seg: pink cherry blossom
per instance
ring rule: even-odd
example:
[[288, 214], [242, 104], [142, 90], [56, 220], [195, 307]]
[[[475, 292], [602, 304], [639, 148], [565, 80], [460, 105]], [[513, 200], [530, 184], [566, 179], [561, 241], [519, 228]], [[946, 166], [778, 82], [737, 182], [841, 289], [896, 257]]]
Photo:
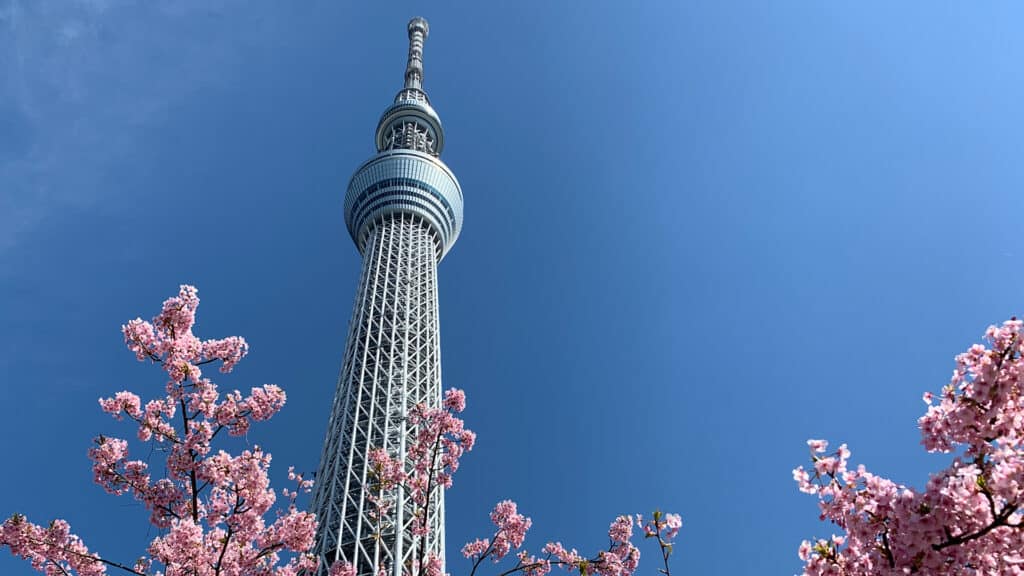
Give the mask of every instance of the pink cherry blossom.
[[86, 548], [79, 537], [71, 533], [69, 524], [63, 520], [54, 520], [45, 528], [28, 522], [23, 515], [15, 514], [0, 526], [0, 544], [8, 546], [12, 554], [30, 561], [34, 569], [49, 574], [56, 574], [73, 570], [80, 576], [98, 576], [106, 574], [106, 566]]
[[918, 421], [924, 447], [931, 452], [955, 453], [948, 467], [933, 475], [921, 491], [869, 473], [863, 465], [851, 470], [847, 462], [851, 455], [845, 444], [830, 454], [824, 441], [811, 440], [813, 470], [795, 469], [793, 475], [801, 491], [818, 496], [821, 518], [834, 524], [845, 534], [801, 543], [797, 552], [807, 575], [857, 575], [946, 574], [999, 575], [1024, 574], [1019, 555], [1024, 548], [1024, 436], [1024, 347], [1020, 321], [1014, 318], [985, 332], [986, 345], [976, 344], [957, 357], [952, 380], [939, 394], [924, 393], [927, 411]]
[[463, 546], [462, 551], [463, 557], [470, 558], [484, 554], [490, 546], [490, 540], [485, 538], [486, 539], [477, 539], [472, 542], [467, 543]]
[[412, 525], [414, 548], [419, 551], [412, 573], [418, 576], [426, 576], [433, 570], [440, 571], [440, 559], [432, 560], [425, 547], [420, 545], [432, 526], [431, 503], [439, 499], [439, 492], [452, 486], [454, 473], [458, 470], [461, 457], [472, 449], [476, 435], [464, 427], [464, 421], [455, 415], [465, 409], [465, 394], [461, 390], [450, 389], [445, 392], [441, 408], [431, 408], [424, 404], [415, 405], [407, 414], [407, 422], [411, 427], [413, 440], [407, 448], [407, 453], [404, 461], [382, 449], [371, 449], [369, 456], [373, 474], [381, 489], [380, 493], [367, 496], [376, 509], [371, 513], [382, 520], [389, 514], [395, 500], [396, 491], [403, 490], [409, 494], [416, 507], [415, 520]]
[[100, 403], [102, 410], [113, 415], [116, 419], [120, 420], [122, 411], [131, 417], [137, 419], [142, 416], [140, 397], [130, 392], [123, 391], [117, 393], [114, 398], [100, 399]]
[[628, 516], [619, 516], [611, 525], [609, 529], [609, 536], [612, 541], [616, 543], [624, 543], [629, 542], [632, 537], [633, 519]]
[[522, 544], [526, 534], [532, 523], [531, 519], [518, 513], [516, 503], [510, 500], [506, 500], [498, 503], [490, 514], [490, 518], [497, 528], [492, 545], [492, 557], [495, 562], [507, 555], [511, 549], [518, 549]]
[[462, 390], [452, 388], [445, 391], [443, 407], [455, 413], [461, 413], [465, 408], [466, 403], [465, 394]]
[[329, 570], [328, 576], [356, 576], [355, 567], [347, 562], [337, 562], [332, 564]]
[[100, 576], [109, 566], [143, 575], [298, 576], [316, 571], [317, 559], [308, 553], [317, 527], [314, 515], [296, 509], [295, 495], [310, 488], [311, 482], [289, 471], [297, 490], [287, 492], [288, 508], [276, 512], [274, 521], [268, 524], [266, 518], [274, 509], [277, 494], [269, 485], [270, 456], [257, 446], [234, 456], [211, 445], [220, 430], [237, 435], [246, 433], [252, 423], [269, 419], [285, 405], [284, 391], [271, 384], [252, 388], [248, 396], [237, 392], [221, 395], [212, 381], [203, 377], [200, 365], [220, 361], [222, 372], [229, 372], [249, 351], [245, 340], [239, 337], [202, 341], [192, 333], [199, 301], [196, 289], [183, 285], [176, 296], [167, 300], [151, 323], [136, 318], [121, 327], [127, 346], [137, 359], [159, 364], [169, 379], [158, 391], [164, 394], [145, 402], [134, 392], [122, 391], [99, 401], [102, 410], [119, 420], [127, 418], [135, 422], [140, 442], [162, 444], [161, 450], [167, 454], [166, 477], [156, 478], [146, 461], [130, 460], [127, 440], [99, 435], [89, 453], [95, 482], [112, 495], [130, 494], [150, 511], [150, 522], [161, 531], [142, 558], [131, 564], [119, 563], [91, 553], [63, 520], [55, 520], [44, 528], [16, 514], [0, 525], [0, 544], [49, 575]]
[[[607, 550], [603, 550], [590, 557], [583, 556], [575, 549], [568, 550], [559, 542], [550, 542], [543, 547], [541, 556], [532, 555], [527, 550], [519, 550], [515, 555], [517, 562], [511, 569], [505, 570], [501, 574], [521, 573], [525, 576], [545, 576], [556, 565], [570, 572], [577, 571], [583, 576], [595, 574], [599, 576], [631, 576], [638, 568], [641, 552], [631, 543], [634, 521], [645, 527], [645, 534], [658, 537], [664, 562], [663, 574], [670, 576], [668, 558], [672, 550], [672, 540], [681, 525], [681, 519], [678, 515], [655, 512], [653, 520], [645, 526], [641, 515], [632, 516], [628, 515], [619, 516], [611, 524], [608, 531], [611, 544]], [[519, 513], [516, 503], [509, 501], [502, 501], [497, 504], [490, 517], [497, 529], [491, 539], [478, 539], [468, 543], [462, 549], [463, 555], [474, 562], [469, 576], [474, 576], [484, 560], [489, 559], [496, 563], [522, 546], [532, 521]], [[661, 534], [661, 530], [666, 529], [672, 534]]]
[[584, 560], [575, 549], [569, 550], [565, 549], [560, 542], [550, 542], [544, 546], [543, 552], [549, 556], [553, 556], [565, 567], [570, 568], [578, 566]]
[[666, 526], [667, 528], [666, 538], [671, 539], [675, 538], [682, 524], [681, 515], [669, 513], [665, 515]]

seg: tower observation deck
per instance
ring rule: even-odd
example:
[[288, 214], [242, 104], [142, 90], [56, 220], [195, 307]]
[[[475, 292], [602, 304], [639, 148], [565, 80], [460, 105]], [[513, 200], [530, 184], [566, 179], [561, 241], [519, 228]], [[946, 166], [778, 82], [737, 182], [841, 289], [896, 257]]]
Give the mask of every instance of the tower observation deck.
[[[394, 576], [400, 576], [415, 554], [412, 545], [413, 502], [401, 491], [387, 518], [378, 519], [368, 494], [373, 484], [369, 450], [382, 447], [402, 462], [413, 438], [405, 417], [418, 402], [437, 408], [441, 402], [441, 378], [437, 280], [437, 264], [457, 241], [464, 211], [461, 188], [452, 171], [439, 159], [444, 146], [444, 129], [423, 88], [423, 46], [428, 33], [427, 21], [416, 17], [408, 23], [409, 48], [404, 85], [378, 122], [375, 139], [377, 154], [361, 165], [350, 179], [344, 204], [345, 224], [363, 259], [343, 360], [313, 494], [313, 508], [319, 523], [315, 551], [320, 559], [320, 575], [326, 574], [328, 566], [338, 560], [353, 564], [358, 575], [376, 575], [379, 566], [388, 566]], [[432, 500], [427, 551], [444, 557], [444, 503], [442, 490]]]

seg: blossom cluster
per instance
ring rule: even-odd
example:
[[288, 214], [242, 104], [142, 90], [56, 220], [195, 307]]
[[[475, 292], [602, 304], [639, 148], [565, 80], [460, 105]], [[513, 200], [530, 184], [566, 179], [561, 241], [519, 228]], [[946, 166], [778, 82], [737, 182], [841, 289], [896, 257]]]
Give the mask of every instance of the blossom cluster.
[[[452, 484], [452, 475], [458, 470], [460, 459], [464, 453], [472, 450], [476, 439], [475, 433], [464, 427], [464, 421], [456, 415], [465, 409], [465, 395], [463, 391], [455, 388], [445, 391], [441, 407], [434, 408], [421, 404], [414, 405], [406, 420], [414, 434], [404, 461], [379, 448], [370, 451], [370, 458], [376, 479], [382, 491], [389, 491], [400, 488], [408, 491], [412, 500], [420, 509], [414, 529], [416, 536], [424, 536], [429, 528], [429, 520], [426, 513], [430, 500], [438, 490], [450, 488]], [[388, 506], [388, 499], [375, 499], [379, 509]]]
[[[556, 565], [570, 572], [577, 571], [582, 576], [631, 576], [637, 569], [641, 553], [632, 542], [634, 523], [634, 516], [623, 515], [616, 518], [611, 524], [608, 531], [610, 544], [607, 550], [603, 550], [590, 557], [583, 556], [575, 549], [566, 549], [561, 542], [548, 542], [543, 548], [540, 557], [521, 549], [515, 554], [516, 564], [502, 574], [520, 572], [525, 576], [546, 576]], [[498, 503], [490, 515], [496, 530], [491, 538], [477, 539], [465, 544], [462, 549], [463, 556], [473, 561], [472, 576], [484, 560], [490, 559], [497, 564], [512, 551], [520, 548], [532, 523], [530, 519], [520, 514], [514, 502], [506, 500]], [[681, 523], [680, 515], [655, 512], [655, 519], [645, 525], [640, 514], [635, 517], [636, 525], [644, 529], [646, 536], [657, 536], [662, 549], [665, 567], [661, 572], [669, 576], [667, 559]]]
[[[412, 432], [413, 440], [407, 449], [406, 457], [402, 459], [381, 448], [371, 450], [369, 455], [377, 488], [367, 496], [373, 507], [372, 514], [381, 522], [385, 521], [393, 505], [397, 490], [405, 490], [416, 507], [412, 531], [413, 538], [424, 538], [428, 536], [432, 520], [429, 516], [432, 501], [436, 502], [437, 492], [452, 487], [452, 474], [458, 470], [461, 457], [473, 448], [476, 438], [475, 433], [465, 428], [463, 420], [457, 416], [466, 407], [465, 394], [462, 390], [452, 388], [445, 391], [441, 406], [435, 408], [422, 404], [414, 405], [407, 417], [407, 424]], [[410, 573], [428, 576], [441, 576], [442, 560], [431, 553], [415, 559]]]
[[148, 547], [148, 556], [129, 566], [104, 559], [88, 551], [62, 519], [43, 529], [17, 514], [0, 525], [0, 543], [44, 573], [98, 576], [110, 565], [139, 574], [212, 576], [216, 574], [290, 576], [316, 569], [316, 559], [309, 554], [316, 528], [315, 516], [295, 507], [295, 494], [310, 489], [311, 482], [289, 471], [297, 489], [282, 491], [289, 500], [287, 510], [278, 509], [271, 522], [266, 518], [275, 507], [276, 495], [267, 478], [272, 456], [256, 446], [237, 455], [213, 448], [213, 440], [222, 430], [231, 435], [244, 435], [253, 422], [267, 420], [282, 408], [287, 398], [280, 388], [271, 384], [253, 388], [246, 394], [236, 391], [222, 394], [211, 380], [203, 376], [201, 366], [219, 361], [221, 373], [230, 372], [249, 350], [246, 341], [239, 337], [203, 341], [193, 334], [199, 301], [195, 287], [182, 286], [177, 296], [168, 299], [151, 323], [137, 318], [121, 327], [126, 344], [138, 359], [158, 364], [169, 375], [162, 396], [145, 402], [129, 390], [99, 400], [100, 408], [119, 420], [127, 418], [137, 423], [137, 439], [158, 444], [167, 455], [165, 476], [156, 478], [146, 461], [130, 459], [127, 440], [99, 435], [89, 451], [95, 482], [114, 495], [130, 494], [149, 510], [151, 523], [161, 531]]
[[670, 541], [676, 537], [682, 525], [682, 520], [680, 514], [664, 513], [656, 511], [650, 520], [645, 524], [641, 515], [637, 515], [636, 519], [637, 523], [643, 530], [646, 538], [655, 537]]
[[526, 534], [532, 523], [531, 519], [519, 513], [515, 502], [506, 500], [498, 503], [490, 514], [490, 518], [497, 528], [492, 539], [478, 539], [465, 545], [462, 551], [463, 555], [468, 558], [487, 555], [496, 563], [503, 558], [512, 550], [521, 547]]
[[106, 566], [93, 556], [78, 537], [70, 533], [70, 527], [65, 520], [55, 520], [45, 527], [33, 524], [20, 514], [15, 514], [0, 526], [0, 544], [7, 546], [13, 554], [29, 560], [33, 568], [39, 571], [59, 573], [75, 572], [80, 576], [99, 576], [106, 573]]
[[950, 466], [932, 476], [922, 492], [868, 472], [862, 465], [852, 470], [848, 463], [850, 452], [845, 445], [830, 453], [824, 440], [809, 440], [813, 469], [796, 468], [793, 474], [800, 490], [818, 497], [821, 515], [846, 533], [802, 543], [798, 551], [808, 575], [842, 575], [949, 574], [1002, 575], [1024, 574], [1024, 405], [1024, 346], [1021, 320], [1012, 319], [999, 326], [990, 327], [985, 335], [988, 345], [975, 345], [958, 357], [951, 382], [937, 396], [926, 392], [927, 413], [919, 419], [923, 445], [931, 452], [956, 452]]

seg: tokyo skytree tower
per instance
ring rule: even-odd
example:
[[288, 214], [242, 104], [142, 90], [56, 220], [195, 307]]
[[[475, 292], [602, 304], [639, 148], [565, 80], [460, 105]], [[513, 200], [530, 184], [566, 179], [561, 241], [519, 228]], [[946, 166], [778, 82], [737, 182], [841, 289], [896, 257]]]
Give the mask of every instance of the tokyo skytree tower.
[[[416, 17], [408, 23], [409, 47], [404, 86], [379, 120], [375, 137], [377, 154], [361, 165], [351, 178], [344, 203], [346, 225], [363, 258], [363, 262], [342, 365], [313, 494], [313, 509], [320, 524], [314, 548], [320, 559], [321, 576], [335, 560], [352, 563], [359, 575], [375, 574], [378, 566], [389, 566], [394, 576], [400, 576], [415, 554], [412, 544], [413, 502], [402, 490], [378, 534], [378, 521], [367, 495], [374, 481], [368, 455], [371, 449], [384, 447], [393, 457], [404, 462], [413, 433], [405, 418], [418, 402], [434, 408], [441, 405], [441, 376], [438, 310], [437, 265], [459, 236], [463, 214], [462, 190], [453, 173], [439, 158], [445, 144], [440, 120], [423, 89], [423, 45], [428, 33], [427, 21]], [[427, 551], [444, 557], [444, 511], [443, 490], [432, 499]]]

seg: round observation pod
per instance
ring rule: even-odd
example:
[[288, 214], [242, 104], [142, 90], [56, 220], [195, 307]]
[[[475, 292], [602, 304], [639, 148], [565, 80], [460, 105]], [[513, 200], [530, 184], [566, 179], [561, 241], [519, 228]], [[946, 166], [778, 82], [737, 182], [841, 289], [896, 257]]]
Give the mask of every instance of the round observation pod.
[[400, 148], [413, 149], [437, 156], [442, 152], [444, 144], [444, 133], [439, 116], [430, 105], [424, 92], [417, 89], [403, 89], [396, 98], [394, 103], [385, 110], [378, 124], [375, 141], [378, 152]]
[[463, 218], [463, 198], [460, 186], [453, 173], [439, 158], [444, 145], [444, 133], [440, 119], [422, 88], [423, 74], [423, 45], [429, 30], [425, 19], [415, 18], [408, 24], [409, 48], [404, 85], [379, 121], [375, 137], [377, 155], [360, 166], [350, 180], [345, 200], [345, 218], [348, 229], [360, 252], [364, 251], [368, 235], [374, 224], [389, 215], [401, 214], [419, 217], [435, 233], [437, 260], [441, 260], [454, 244], [460, 232]]
[[389, 214], [410, 214], [422, 218], [437, 235], [437, 260], [441, 260], [454, 244], [460, 232], [463, 218], [463, 198], [460, 185], [451, 170], [439, 159], [428, 153], [417, 150], [400, 148], [381, 152], [363, 164], [351, 178], [345, 200], [345, 219], [350, 234], [362, 254], [371, 224]]

